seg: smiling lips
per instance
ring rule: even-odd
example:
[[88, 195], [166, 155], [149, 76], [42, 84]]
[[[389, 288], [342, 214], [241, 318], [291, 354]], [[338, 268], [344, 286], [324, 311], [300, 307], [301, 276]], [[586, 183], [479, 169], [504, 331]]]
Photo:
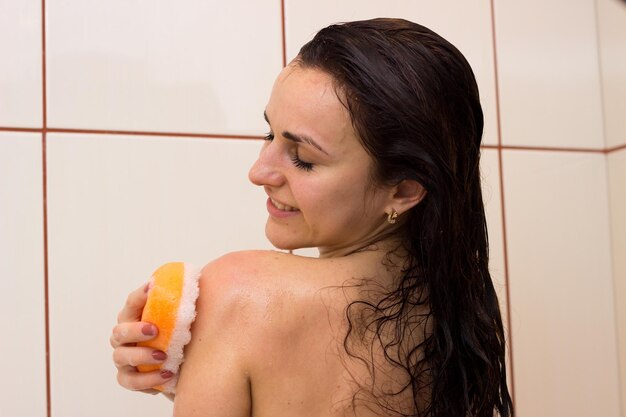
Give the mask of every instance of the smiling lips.
[[288, 211], [292, 212], [299, 211], [297, 208], [286, 205], [283, 204], [271, 198], [270, 199], [271, 203], [277, 208], [282, 211]]
[[271, 198], [267, 198], [267, 209], [271, 217], [276, 218], [289, 218], [299, 214], [300, 213], [299, 209], [289, 206], [283, 204]]

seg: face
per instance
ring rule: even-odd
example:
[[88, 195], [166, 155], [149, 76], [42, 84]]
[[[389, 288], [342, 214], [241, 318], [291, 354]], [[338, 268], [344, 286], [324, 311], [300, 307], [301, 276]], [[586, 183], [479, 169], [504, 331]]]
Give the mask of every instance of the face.
[[328, 257], [344, 255], [374, 243], [385, 228], [387, 211], [390, 207], [390, 190], [371, 183], [372, 160], [360, 143], [347, 111], [338, 98], [331, 77], [320, 70], [304, 68], [291, 64], [282, 71], [275, 82], [265, 113], [269, 126], [269, 132], [258, 159], [249, 172], [249, 178], [256, 185], [263, 186], [268, 196], [267, 207], [269, 215], [266, 227], [266, 235], [273, 245], [282, 249], [295, 249], [305, 247], [319, 247], [320, 256]]

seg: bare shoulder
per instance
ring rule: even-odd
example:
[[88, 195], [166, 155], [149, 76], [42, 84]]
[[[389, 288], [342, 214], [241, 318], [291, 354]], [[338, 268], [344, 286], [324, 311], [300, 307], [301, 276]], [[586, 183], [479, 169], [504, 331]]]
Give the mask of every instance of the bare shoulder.
[[212, 261], [204, 267], [205, 273], [236, 273], [240, 274], [253, 273], [271, 273], [278, 269], [283, 270], [286, 268], [316, 264], [320, 259], [303, 257], [271, 250], [248, 250], [228, 253]]
[[314, 281], [319, 272], [324, 269], [324, 263], [318, 259], [302, 257], [280, 252], [265, 250], [231, 252], [207, 264], [203, 269], [201, 277], [201, 287], [209, 291], [218, 291], [223, 295], [234, 290], [239, 296], [242, 289], [255, 290], [270, 290], [274, 287], [284, 288], [284, 284], [301, 285], [309, 281]]
[[257, 337], [266, 340], [277, 335], [284, 335], [303, 328], [302, 323], [309, 316], [313, 319], [319, 318], [320, 312], [325, 314], [330, 302], [324, 299], [328, 293], [327, 288], [336, 286], [334, 281], [339, 274], [340, 268], [334, 268], [332, 273], [327, 273], [330, 265], [324, 260], [302, 257], [274, 251], [245, 251], [229, 253], [211, 262], [204, 267], [200, 281], [200, 297], [198, 303], [198, 320], [218, 326], [224, 331], [229, 328], [234, 332], [252, 338]]
[[200, 315], [208, 309], [215, 313], [217, 309], [231, 309], [236, 308], [240, 314], [253, 300], [263, 286], [260, 281], [268, 281], [269, 271], [275, 262], [275, 258], [281, 254], [268, 251], [242, 251], [228, 253], [208, 263], [202, 270], [200, 280], [200, 295], [198, 309]]
[[200, 280], [200, 297], [198, 303], [198, 316], [209, 315], [212, 319], [233, 322], [240, 326], [248, 324], [256, 319], [261, 318], [282, 299], [296, 293], [303, 295], [309, 290], [313, 291], [317, 284], [314, 278], [317, 259], [299, 257], [274, 251], [242, 251], [229, 253], [212, 261], [203, 268]]

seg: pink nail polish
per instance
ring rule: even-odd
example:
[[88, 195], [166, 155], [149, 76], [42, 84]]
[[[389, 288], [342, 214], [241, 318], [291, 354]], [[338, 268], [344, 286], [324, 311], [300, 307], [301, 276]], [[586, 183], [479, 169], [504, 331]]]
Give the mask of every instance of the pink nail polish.
[[161, 373], [161, 377], [164, 379], [168, 379], [172, 377], [173, 377], [174, 374], [170, 371], [162, 371]]
[[153, 325], [151, 324], [147, 324], [143, 326], [141, 330], [143, 335], [148, 336], [154, 336], [156, 333], [156, 331]]
[[160, 361], [164, 361], [167, 357], [166, 353], [162, 351], [157, 350], [157, 351], [152, 352], [152, 357], [156, 360]]

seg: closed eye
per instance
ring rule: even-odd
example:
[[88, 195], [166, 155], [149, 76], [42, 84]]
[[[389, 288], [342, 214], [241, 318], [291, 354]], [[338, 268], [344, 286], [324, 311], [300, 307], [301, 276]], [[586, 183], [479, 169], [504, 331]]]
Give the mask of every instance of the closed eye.
[[291, 158], [292, 162], [296, 167], [305, 171], [309, 172], [313, 170], [314, 164], [312, 163], [306, 162], [300, 159], [297, 154]]

